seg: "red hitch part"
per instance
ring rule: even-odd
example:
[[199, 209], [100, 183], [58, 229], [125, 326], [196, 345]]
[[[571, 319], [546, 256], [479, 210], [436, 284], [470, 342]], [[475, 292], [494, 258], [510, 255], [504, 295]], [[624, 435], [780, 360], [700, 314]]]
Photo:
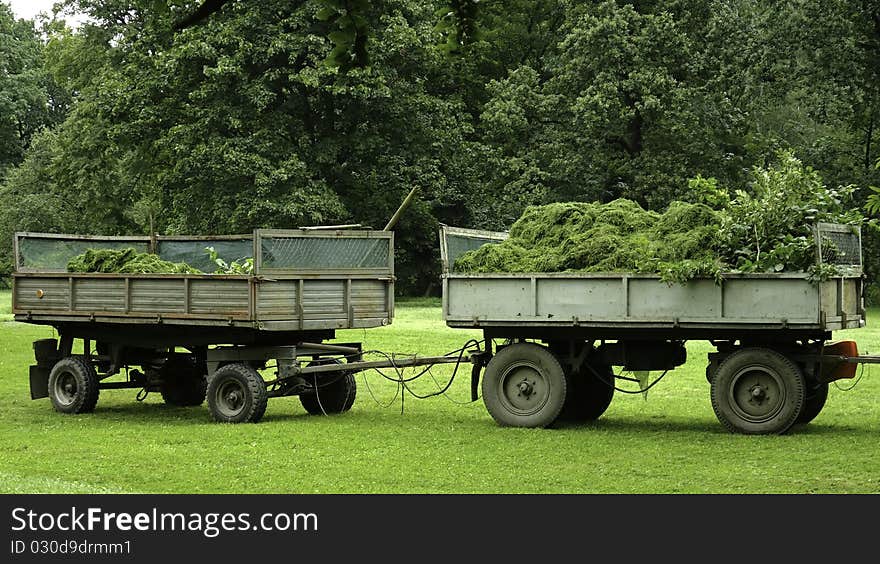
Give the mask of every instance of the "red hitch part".
[[[823, 365], [822, 376], [823, 381], [829, 382], [841, 379], [850, 379], [855, 377], [856, 373], [857, 364], [852, 362], [842, 361], [843, 362], [830, 363]], [[828, 355], [841, 357], [854, 358], [858, 357], [857, 343], [854, 341], [840, 341], [835, 343], [825, 344], [823, 351], [823, 356]]]

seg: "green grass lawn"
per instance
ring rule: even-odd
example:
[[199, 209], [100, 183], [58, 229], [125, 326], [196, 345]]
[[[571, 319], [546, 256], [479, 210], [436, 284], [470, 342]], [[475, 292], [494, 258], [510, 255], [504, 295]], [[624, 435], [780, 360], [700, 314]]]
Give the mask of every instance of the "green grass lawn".
[[[704, 373], [708, 343], [688, 343], [689, 361], [651, 390], [647, 396], [618, 394], [606, 414], [595, 424], [540, 430], [497, 427], [480, 402], [469, 404], [469, 370], [466, 366], [446, 397], [418, 400], [407, 396], [403, 414], [395, 385], [372, 373], [358, 375], [358, 399], [350, 413], [329, 417], [308, 417], [296, 398], [273, 399], [261, 424], [225, 425], [211, 423], [208, 408], [169, 408], [156, 393], [139, 403], [133, 390], [102, 391], [95, 413], [70, 417], [53, 412], [48, 399], [30, 401], [26, 368], [32, 361], [31, 341], [53, 336], [52, 328], [9, 322], [9, 291], [0, 292], [0, 339], [5, 353], [0, 357], [0, 492], [184, 492], [395, 493], [404, 492], [667, 493], [690, 492], [739, 493], [880, 492], [880, 459], [877, 448], [880, 435], [880, 381], [868, 371], [853, 391], [845, 392], [832, 386], [827, 407], [813, 423], [784, 436], [743, 436], [726, 433], [713, 414]], [[362, 341], [368, 349], [432, 355], [455, 349], [476, 333], [445, 328], [437, 301], [398, 302], [394, 323], [389, 327], [338, 332], [339, 341]], [[880, 350], [880, 310], [871, 310], [868, 328], [836, 334], [857, 339], [863, 352]], [[437, 388], [428, 376], [415, 386], [422, 394]], [[433, 370], [441, 385], [450, 376], [450, 366]]]
[[10, 312], [11, 310], [11, 292], [8, 290], [0, 290], [0, 321], [8, 321], [12, 319]]

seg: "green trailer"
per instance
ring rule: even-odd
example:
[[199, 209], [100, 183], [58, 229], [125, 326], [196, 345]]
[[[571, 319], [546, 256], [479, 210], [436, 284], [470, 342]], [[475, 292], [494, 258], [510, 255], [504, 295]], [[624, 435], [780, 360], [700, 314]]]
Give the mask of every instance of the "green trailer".
[[610, 405], [619, 377], [644, 382], [645, 373], [664, 374], [686, 362], [686, 340], [708, 340], [717, 350], [709, 355], [706, 372], [713, 408], [720, 421], [731, 431], [756, 434], [785, 432], [796, 423], [807, 423], [819, 414], [826, 400], [829, 381], [852, 376], [855, 363], [878, 361], [873, 357], [858, 356], [850, 344], [833, 344], [832, 331], [864, 327], [865, 319], [860, 232], [848, 226], [821, 224], [815, 228], [819, 249], [830, 241], [842, 252], [834, 254], [842, 275], [815, 283], [804, 273], [726, 274], [721, 282], [699, 278], [683, 284], [666, 284], [658, 276], [617, 273], [456, 273], [452, 267], [462, 252], [505, 239], [507, 234], [441, 226], [440, 241], [443, 269], [443, 318], [449, 327], [481, 330], [487, 342], [481, 397], [498, 424], [531, 427], [551, 425], [560, 417], [588, 420], [599, 418]]
[[[12, 310], [16, 321], [53, 326], [59, 338], [35, 341], [35, 364], [30, 367], [31, 398], [50, 398], [56, 410], [67, 414], [93, 411], [101, 389], [128, 388], [159, 392], [169, 405], [200, 405], [207, 398], [214, 420], [229, 422], [259, 421], [270, 397], [298, 396], [309, 414], [339, 413], [349, 410], [356, 396], [355, 372], [384, 364], [364, 360], [361, 343], [328, 344], [337, 329], [381, 327], [392, 322], [394, 310], [393, 232], [388, 231], [307, 229], [303, 230], [256, 230], [253, 234], [225, 236], [109, 237], [18, 232], [14, 239], [15, 271], [13, 275]], [[253, 257], [252, 274], [76, 274], [65, 271], [68, 260], [89, 248], [129, 248], [154, 252], [167, 261], [186, 262], [208, 273], [216, 267], [205, 249], [212, 246], [226, 261]], [[268, 380], [261, 374], [267, 367], [275, 370]], [[73, 353], [76, 340], [82, 343], [81, 352]], [[416, 359], [408, 362], [425, 363], [432, 359]], [[444, 357], [432, 362], [450, 361]]]

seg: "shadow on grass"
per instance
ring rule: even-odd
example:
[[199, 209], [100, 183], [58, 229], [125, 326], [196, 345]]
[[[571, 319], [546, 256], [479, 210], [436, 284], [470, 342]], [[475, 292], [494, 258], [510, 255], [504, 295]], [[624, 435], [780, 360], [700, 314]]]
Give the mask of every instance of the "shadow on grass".
[[567, 421], [555, 423], [549, 430], [582, 430], [586, 431], [593, 430], [605, 432], [624, 432], [628, 434], [635, 432], [655, 432], [659, 431], [681, 433], [692, 433], [697, 432], [715, 434], [726, 434], [725, 430], [718, 425], [704, 420], [667, 420], [659, 421], [655, 418], [641, 420], [606, 418], [601, 418], [594, 421]]
[[848, 436], [869, 436], [876, 437], [880, 427], [876, 428], [867, 428], [836, 424], [824, 424], [820, 421], [807, 424], [796, 425], [786, 434], [793, 435], [831, 435], [844, 434]]
[[[133, 402], [129, 404], [119, 404], [103, 406], [99, 403], [94, 412], [88, 416], [98, 419], [104, 416], [109, 416], [115, 422], [129, 420], [141, 422], [153, 417], [158, 423], [176, 425], [186, 425], [194, 423], [215, 423], [212, 418], [207, 404], [193, 407], [184, 407], [172, 406], [162, 403], [141, 403]], [[316, 417], [307, 413], [271, 412], [272, 407], [270, 402], [269, 410], [259, 422], [264, 423], [298, 420], [303, 420]], [[330, 416], [326, 419], [332, 419], [337, 416]], [[348, 417], [346, 413], [343, 417]]]
[[134, 403], [101, 406], [100, 402], [91, 416], [98, 420], [104, 416], [109, 416], [114, 421], [124, 421], [129, 419], [134, 422], [143, 422], [152, 417], [162, 424], [183, 425], [195, 423], [207, 423], [212, 421], [207, 406], [191, 407], [177, 407], [159, 403]]
[[[599, 420], [586, 422], [558, 422], [549, 429], [584, 431], [619, 432], [629, 434], [634, 432], [641, 433], [655, 433], [659, 432], [680, 433], [698, 433], [716, 436], [748, 436], [729, 432], [719, 422], [695, 419], [691, 420], [678, 419], [662, 420], [655, 418], [640, 420], [632, 419], [600, 418]], [[835, 424], [824, 424], [820, 421], [807, 424], [799, 424], [792, 427], [784, 436], [822, 436], [845, 435], [849, 437], [867, 437], [876, 435], [877, 429]]]
[[[596, 432], [632, 435], [638, 433], [701, 434], [715, 436], [744, 436], [730, 433], [718, 422], [701, 419], [670, 419], [654, 417], [643, 419], [604, 417], [594, 421], [558, 421], [546, 429], [525, 429], [498, 426], [492, 418], [459, 418], [453, 423], [491, 432], [493, 428], [500, 432], [545, 432], [551, 435], [556, 431], [592, 433]], [[169, 406], [163, 403], [134, 403], [98, 406], [94, 413], [84, 416], [97, 422], [103, 419], [114, 422], [130, 422], [140, 424], [151, 420], [158, 424], [177, 427], [197, 425], [218, 425], [213, 420], [206, 405], [195, 407], [181, 407]], [[393, 419], [376, 420], [373, 413], [367, 412], [317, 416], [302, 412], [274, 412], [270, 409], [258, 424], [267, 424], [291, 422], [320, 421], [329, 424], [343, 420], [350, 422], [360, 420], [375, 425], [395, 424]], [[820, 420], [804, 425], [796, 425], [785, 434], [789, 436], [825, 436], [844, 435], [851, 438], [875, 436], [878, 429], [835, 424], [823, 424]], [[429, 423], [431, 419], [437, 419], [438, 426], [449, 423], [448, 413], [435, 416], [419, 416], [423, 422]], [[411, 421], [401, 420], [401, 424], [409, 425]], [[59, 417], [66, 417], [61, 414], [53, 414]]]

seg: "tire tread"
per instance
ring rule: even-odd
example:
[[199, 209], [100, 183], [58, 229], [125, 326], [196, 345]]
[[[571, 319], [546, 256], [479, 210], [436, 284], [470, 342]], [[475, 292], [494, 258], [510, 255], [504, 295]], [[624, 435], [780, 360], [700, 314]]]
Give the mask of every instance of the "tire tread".
[[[232, 423], [257, 422], [264, 416], [267, 407], [268, 397], [265, 382], [260, 374], [253, 367], [240, 363], [232, 363], [223, 366], [215, 372], [208, 385], [207, 396], [212, 416], [216, 422]], [[214, 404], [215, 392], [220, 383], [231, 376], [244, 383], [250, 395], [250, 401], [246, 402], [247, 409], [237, 416], [231, 417], [225, 416], [217, 410]]]
[[[761, 347], [746, 347], [738, 350], [730, 355], [721, 362], [711, 382], [711, 401], [713, 409], [719, 422], [730, 432], [744, 434], [785, 434], [796, 422], [804, 406], [805, 388], [804, 379], [800, 368], [790, 359], [784, 355], [772, 349]], [[742, 361], [743, 356], [763, 356], [772, 361], [779, 362], [783, 369], [795, 375], [794, 382], [794, 389], [788, 391], [794, 394], [794, 401], [796, 406], [783, 420], [771, 425], [759, 422], [758, 427], [751, 428], [739, 426], [727, 416], [727, 406], [719, 400], [719, 395], [726, 394], [726, 390], [720, 390], [721, 386], [720, 382], [726, 377], [726, 372], [730, 366]]]
[[[99, 397], [99, 381], [94, 366], [81, 355], [71, 355], [60, 360], [54, 365], [50, 373], [49, 382], [49, 391], [53, 406], [57, 412], [72, 414], [88, 413], [94, 411]], [[72, 370], [79, 371], [77, 382], [78, 390], [83, 389], [82, 394], [78, 394], [78, 398], [70, 407], [66, 409], [56, 403], [52, 393], [54, 386], [54, 380], [57, 376], [57, 369], [65, 364], [70, 364]]]

